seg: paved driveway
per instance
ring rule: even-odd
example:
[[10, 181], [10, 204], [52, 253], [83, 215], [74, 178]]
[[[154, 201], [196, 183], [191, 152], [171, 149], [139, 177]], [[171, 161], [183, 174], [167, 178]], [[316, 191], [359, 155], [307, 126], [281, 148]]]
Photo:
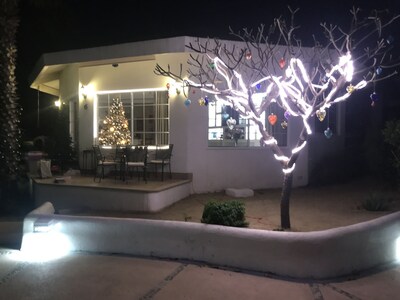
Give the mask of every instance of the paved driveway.
[[0, 250], [0, 299], [41, 299], [75, 299], [209, 299], [329, 299], [397, 299], [400, 292], [400, 266], [392, 266], [356, 279], [337, 282], [297, 282], [269, 276], [265, 274], [251, 274], [214, 268], [205, 265], [176, 261], [161, 260], [133, 257], [82, 253], [75, 253], [54, 261], [36, 263], [23, 261], [18, 259], [19, 251], [4, 248]]

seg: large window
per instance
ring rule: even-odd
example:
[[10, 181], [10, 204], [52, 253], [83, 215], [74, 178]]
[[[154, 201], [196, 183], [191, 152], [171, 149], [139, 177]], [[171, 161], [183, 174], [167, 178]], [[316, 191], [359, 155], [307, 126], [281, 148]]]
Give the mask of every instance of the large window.
[[126, 117], [129, 123], [129, 127], [132, 135], [131, 140], [131, 145], [146, 145], [169, 144], [169, 108], [168, 95], [167, 91], [126, 91], [128, 92], [110, 93], [99, 93], [97, 96], [97, 122], [100, 127], [108, 112], [114, 98], [118, 98], [122, 101]]
[[[238, 113], [229, 106], [226, 106], [217, 101], [208, 106], [209, 121], [208, 128], [208, 146], [232, 146], [230, 147], [238, 146], [245, 147], [260, 146], [261, 135], [257, 126], [250, 120], [242, 118]], [[267, 108], [269, 109], [262, 114], [263, 125], [267, 130], [278, 142], [278, 146], [287, 146], [287, 127], [281, 122], [284, 122], [284, 110], [274, 103]], [[273, 125], [269, 124], [268, 117], [272, 114], [276, 115], [278, 121]]]

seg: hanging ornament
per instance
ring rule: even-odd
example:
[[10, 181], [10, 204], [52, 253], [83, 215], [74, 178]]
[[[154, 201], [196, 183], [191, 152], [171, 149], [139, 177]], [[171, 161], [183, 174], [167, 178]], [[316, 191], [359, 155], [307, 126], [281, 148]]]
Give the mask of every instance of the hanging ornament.
[[371, 103], [371, 107], [374, 107], [375, 105], [375, 101], [372, 101]]
[[276, 124], [277, 120], [277, 116], [275, 114], [271, 113], [268, 117], [268, 120], [269, 122], [272, 126]]
[[326, 111], [324, 110], [317, 110], [316, 113], [318, 119], [320, 119], [318, 120], [322, 122], [325, 118], [326, 114]]
[[256, 86], [256, 90], [260, 90], [261, 89], [261, 85], [259, 82]]
[[198, 101], [199, 105], [201, 106], [205, 106], [206, 104], [205, 103], [205, 99], [201, 97]]
[[284, 114], [285, 119], [288, 120], [291, 115], [289, 111], [285, 111]]
[[236, 124], [236, 120], [231, 117], [226, 121], [226, 123], [227, 125], [230, 130], [232, 130]]
[[205, 105], [206, 107], [209, 103], [209, 99], [208, 96], [205, 96], [204, 101], [205, 101]]
[[382, 71], [383, 71], [381, 67], [379, 65], [376, 69], [376, 71], [375, 71], [378, 76], [381, 75]]
[[213, 62], [210, 63], [210, 67], [213, 71], [215, 68], [215, 63]]
[[170, 87], [170, 83], [167, 83], [166, 86], [166, 87], [169, 91]]
[[281, 125], [282, 129], [286, 129], [288, 125], [287, 120], [286, 122], [285, 120], [281, 122]]
[[188, 97], [184, 102], [184, 103], [186, 107], [190, 106], [191, 102], [191, 101]]
[[350, 85], [346, 87], [346, 91], [351, 94], [352, 93], [355, 91], [355, 87], [351, 84]]
[[251, 52], [247, 52], [246, 55], [246, 59], [249, 60], [253, 57], [252, 56]]
[[373, 101], [375, 101], [379, 100], [379, 95], [375, 92], [374, 92], [370, 95], [370, 99]]
[[[322, 79], [323, 84], [324, 83], [328, 82], [328, 81], [330, 77], [326, 74], [325, 74]], [[326, 72], [329, 73], [329, 71]]]
[[222, 115], [224, 119], [225, 119], [229, 118], [229, 114], [225, 112], [226, 113], [222, 113], [224, 114]]
[[279, 65], [282, 70], [285, 66], [286, 64], [286, 62], [284, 58], [283, 58], [282, 57], [279, 61]]
[[392, 44], [394, 41], [394, 37], [391, 35], [389, 35], [386, 40], [387, 44]]
[[328, 127], [324, 132], [325, 137], [328, 139], [329, 139], [331, 138], [333, 134], [332, 130]]

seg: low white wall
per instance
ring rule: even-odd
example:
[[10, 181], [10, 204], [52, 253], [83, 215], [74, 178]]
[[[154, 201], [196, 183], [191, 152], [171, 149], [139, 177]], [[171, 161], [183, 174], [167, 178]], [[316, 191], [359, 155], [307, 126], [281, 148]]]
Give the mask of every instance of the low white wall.
[[100, 210], [131, 211], [140, 212], [157, 212], [190, 195], [191, 186], [191, 182], [187, 181], [179, 185], [158, 191], [150, 192], [144, 192], [127, 189], [103, 188], [87, 186], [67, 185], [59, 185], [51, 183], [40, 183], [34, 182], [34, 192], [35, 204], [39, 206], [47, 202], [51, 202], [58, 210], [63, 209], [80, 208], [85, 207]]
[[[53, 215], [53, 219], [60, 224], [59, 231], [69, 237], [73, 251], [82, 251], [129, 254], [134, 255], [190, 260], [256, 271], [273, 273], [278, 275], [299, 278], [327, 279], [363, 271], [396, 260], [396, 244], [400, 235], [400, 211], [371, 221], [329, 230], [305, 233], [279, 232], [172, 221], [65, 216]], [[24, 234], [31, 233], [33, 229], [33, 223], [37, 218], [46, 216], [41, 208], [40, 213], [34, 211], [25, 217]], [[51, 204], [45, 203], [49, 216], [53, 211]]]

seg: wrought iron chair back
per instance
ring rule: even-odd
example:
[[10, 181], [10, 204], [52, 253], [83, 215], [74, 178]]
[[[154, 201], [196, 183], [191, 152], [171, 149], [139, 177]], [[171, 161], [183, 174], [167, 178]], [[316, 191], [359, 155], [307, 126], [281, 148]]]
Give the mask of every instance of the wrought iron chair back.
[[[137, 169], [135, 170], [142, 169], [144, 182], [145, 181], [147, 184], [147, 161], [148, 151], [147, 146], [137, 146], [133, 148], [131, 147], [127, 147], [126, 150], [126, 167], [127, 171], [131, 176], [129, 177], [132, 177], [132, 170]], [[140, 179], [140, 175], [138, 172], [138, 179]]]
[[162, 180], [163, 182], [164, 178], [164, 167], [168, 165], [170, 178], [172, 178], [171, 167], [171, 160], [173, 148], [173, 144], [170, 144], [166, 146], [157, 146], [154, 159], [153, 159], [149, 162], [154, 165], [156, 174], [157, 176], [158, 166], [161, 166]]

